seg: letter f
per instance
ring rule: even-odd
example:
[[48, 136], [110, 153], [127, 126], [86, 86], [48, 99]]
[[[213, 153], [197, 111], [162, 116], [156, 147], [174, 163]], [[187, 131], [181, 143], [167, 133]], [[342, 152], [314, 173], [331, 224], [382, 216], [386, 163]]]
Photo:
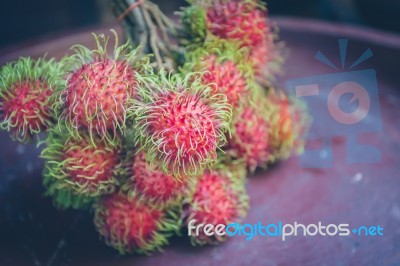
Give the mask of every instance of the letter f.
[[197, 226], [193, 225], [196, 223], [196, 219], [193, 219], [189, 221], [188, 226], [188, 236], [192, 236], [192, 232], [193, 232], [192, 230], [196, 229]]

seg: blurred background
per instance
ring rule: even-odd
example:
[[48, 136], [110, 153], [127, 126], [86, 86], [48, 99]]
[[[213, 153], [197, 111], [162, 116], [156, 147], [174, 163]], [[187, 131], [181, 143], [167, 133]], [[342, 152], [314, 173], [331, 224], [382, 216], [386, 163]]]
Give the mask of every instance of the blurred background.
[[[9, 48], [29, 40], [35, 40], [62, 34], [69, 31], [75, 31], [85, 27], [89, 28], [98, 25], [108, 25], [116, 22], [108, 0], [39, 0], [23, 1], [17, 0], [15, 1], [2, 1], [0, 12], [0, 49]], [[272, 16], [291, 16], [354, 24], [400, 33], [400, 0], [394, 0], [308, 0], [304, 1], [298, 0], [268, 0], [268, 5]], [[160, 5], [163, 11], [170, 14], [180, 6], [185, 5], [185, 0], [153, 0]]]

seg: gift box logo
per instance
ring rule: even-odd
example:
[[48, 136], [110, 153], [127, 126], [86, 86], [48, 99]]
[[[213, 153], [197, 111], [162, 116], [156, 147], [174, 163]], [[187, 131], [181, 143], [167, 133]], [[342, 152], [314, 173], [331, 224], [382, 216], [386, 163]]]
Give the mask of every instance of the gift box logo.
[[[380, 150], [373, 146], [359, 143], [360, 134], [380, 131], [382, 128], [376, 71], [372, 69], [353, 71], [352, 69], [364, 62], [373, 56], [372, 50], [367, 49], [350, 67], [346, 68], [346, 58], [348, 43], [348, 39], [339, 39], [339, 45], [340, 55], [343, 72], [327, 74], [288, 80], [286, 86], [289, 95], [300, 98], [306, 103], [313, 120], [307, 140], [319, 141], [321, 145], [316, 149], [306, 149], [300, 159], [301, 166], [308, 168], [327, 168], [332, 167], [333, 160], [332, 147], [332, 136], [346, 136], [347, 140], [346, 146], [348, 163], [375, 163], [380, 161]], [[339, 70], [322, 52], [318, 52], [315, 58], [321, 62], [339, 72]]]

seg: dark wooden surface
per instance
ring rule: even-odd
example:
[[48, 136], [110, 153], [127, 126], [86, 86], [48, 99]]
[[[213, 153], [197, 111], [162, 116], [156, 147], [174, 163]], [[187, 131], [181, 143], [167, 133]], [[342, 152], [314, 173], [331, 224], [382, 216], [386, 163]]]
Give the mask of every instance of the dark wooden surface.
[[[37, 158], [39, 151], [33, 146], [22, 146], [11, 141], [5, 133], [0, 133], [0, 265], [199, 265], [400, 265], [400, 71], [400, 38], [392, 35], [361, 29], [288, 19], [278, 19], [282, 38], [290, 49], [285, 75], [277, 82], [283, 86], [287, 79], [330, 73], [331, 69], [314, 60], [315, 53], [321, 49], [329, 58], [338, 59], [337, 38], [349, 38], [349, 60], [355, 60], [367, 47], [372, 49], [375, 56], [358, 69], [373, 68], [377, 71], [383, 131], [366, 134], [363, 139], [379, 148], [382, 153], [382, 162], [374, 164], [347, 164], [346, 159], [345, 137], [334, 137], [334, 164], [332, 168], [322, 170], [300, 168], [297, 158], [292, 158], [265, 172], [259, 172], [248, 180], [248, 190], [251, 197], [251, 210], [244, 222], [251, 223], [297, 222], [308, 223], [348, 223], [354, 226], [367, 225], [381, 225], [384, 229], [384, 237], [303, 237], [291, 238], [284, 242], [277, 238], [256, 238], [250, 241], [237, 237], [220, 246], [192, 248], [185, 237], [173, 237], [171, 246], [165, 248], [165, 252], [151, 257], [134, 255], [121, 257], [112, 249], [105, 246], [99, 239], [92, 224], [92, 217], [90, 213], [71, 211], [59, 211], [52, 207], [50, 200], [44, 197], [41, 182], [42, 161]], [[20, 56], [38, 56], [46, 52], [52, 56], [62, 56], [69, 46], [76, 43], [91, 44], [90, 33], [85, 32], [34, 45], [4, 54], [0, 54], [0, 64]]]

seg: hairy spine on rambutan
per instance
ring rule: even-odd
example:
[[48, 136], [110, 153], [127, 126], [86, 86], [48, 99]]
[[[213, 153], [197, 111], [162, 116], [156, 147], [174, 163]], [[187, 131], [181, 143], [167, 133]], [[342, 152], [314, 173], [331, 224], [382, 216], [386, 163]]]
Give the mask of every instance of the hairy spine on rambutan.
[[140, 77], [140, 85], [142, 92], [141, 100], [132, 101], [131, 116], [135, 121], [134, 126], [136, 130], [135, 142], [146, 152], [146, 158], [151, 164], [156, 166], [164, 172], [179, 178], [183, 177], [200, 175], [206, 168], [215, 163], [217, 155], [217, 149], [225, 143], [225, 134], [229, 129], [229, 125], [231, 118], [231, 108], [224, 95], [212, 94], [209, 86], [203, 84], [197, 73], [186, 74], [183, 78], [180, 74], [173, 75], [162, 72], [157, 76]]
[[45, 131], [54, 124], [54, 113], [51, 107], [52, 103], [50, 97], [56, 89], [62, 88], [61, 78], [62, 74], [58, 64], [52, 59], [48, 60], [44, 59], [33, 60], [29, 58], [20, 58], [18, 61], [12, 62], [4, 66], [0, 70], [0, 127], [4, 130], [8, 131], [13, 139], [23, 143], [31, 142], [35, 137], [38, 138], [40, 133]]
[[[111, 145], [97, 136], [89, 136], [88, 133], [80, 132], [81, 136], [81, 140], [77, 140], [66, 131], [57, 127], [50, 131], [44, 143], [46, 146], [42, 152], [41, 157], [45, 159], [44, 184], [47, 189], [46, 194], [53, 197], [55, 205], [60, 208], [75, 208], [75, 209], [87, 207], [94, 199], [102, 195], [109, 194], [113, 192], [119, 184], [119, 177], [123, 172], [122, 164], [120, 159], [121, 145], [116, 143]], [[96, 143], [96, 146], [92, 143], [93, 139]]]
[[179, 231], [179, 214], [176, 209], [170, 208], [166, 209], [153, 204], [149, 204], [134, 197], [129, 197], [122, 193], [115, 193], [104, 197], [95, 204], [95, 210], [94, 223], [97, 230], [104, 239], [106, 243], [116, 249], [122, 254], [135, 252], [139, 253], [150, 254], [155, 251], [161, 251], [162, 247], [168, 244], [168, 237]]
[[[220, 224], [227, 226], [228, 224], [238, 222], [246, 215], [249, 207], [249, 199], [245, 189], [245, 183], [243, 178], [230, 178], [235, 177], [235, 173], [229, 173], [229, 167], [222, 171], [206, 171], [199, 179], [193, 189], [192, 197], [186, 198], [184, 202], [184, 218], [186, 226], [190, 223], [195, 226], [201, 224], [212, 224], [214, 227]], [[215, 234], [211, 237], [204, 234], [203, 230], [199, 230], [199, 235], [194, 231], [190, 232], [192, 245], [200, 245], [211, 244], [227, 240], [227, 235], [220, 236]]]
[[145, 152], [142, 151], [135, 155], [128, 156], [125, 165], [128, 170], [127, 179], [122, 186], [122, 190], [126, 192], [129, 197], [134, 197], [154, 205], [161, 206], [168, 206], [180, 204], [183, 198], [186, 194], [186, 189], [191, 179], [185, 179], [179, 180], [173, 176], [167, 174], [156, 168], [152, 168], [149, 162], [147, 161]]
[[201, 77], [201, 81], [212, 88], [212, 93], [226, 95], [229, 104], [235, 107], [239, 104], [240, 99], [245, 98], [254, 85], [254, 79], [253, 66], [247, 62], [244, 56], [243, 56], [246, 52], [238, 46], [228, 41], [215, 38], [209, 38], [201, 47], [193, 50], [187, 47], [186, 62], [182, 69], [184, 73], [197, 72], [204, 72]]
[[187, 40], [186, 43], [188, 45], [201, 43], [205, 39], [207, 34], [206, 21], [206, 11], [202, 8], [195, 5], [190, 5], [190, 6], [183, 8], [181, 12], [177, 12], [181, 17], [182, 24], [185, 30]]
[[311, 123], [311, 119], [308, 113], [306, 105], [301, 100], [287, 95], [282, 91], [271, 89], [269, 92], [267, 100], [268, 103], [267, 108], [269, 108], [271, 128], [270, 139], [271, 139], [270, 152], [275, 160], [282, 160], [286, 159], [293, 154], [301, 154], [303, 151], [305, 143], [305, 138]]
[[65, 58], [62, 62], [69, 74], [66, 80], [66, 85], [65, 89], [57, 91], [55, 108], [58, 112], [60, 122], [66, 121], [67, 128], [71, 135], [78, 139], [81, 139], [80, 132], [85, 131], [89, 132], [90, 137], [97, 135], [102, 137], [112, 144], [119, 132], [123, 134], [126, 126], [126, 112], [128, 101], [135, 97], [137, 92], [136, 74], [149, 71], [148, 58], [140, 55], [138, 49], [134, 50], [128, 43], [118, 47], [118, 36], [116, 32], [112, 31], [115, 36], [115, 45], [112, 55], [107, 53], [109, 38], [103, 35], [94, 35], [97, 47], [95, 51], [80, 45], [72, 46], [76, 54]]
[[248, 170], [247, 165], [245, 161], [240, 159], [233, 159], [229, 156], [227, 155], [226, 151], [220, 151], [218, 155], [218, 161], [213, 167], [212, 171], [220, 174], [228, 178], [236, 184], [236, 183], [241, 184], [245, 184], [247, 175], [248, 175]]

